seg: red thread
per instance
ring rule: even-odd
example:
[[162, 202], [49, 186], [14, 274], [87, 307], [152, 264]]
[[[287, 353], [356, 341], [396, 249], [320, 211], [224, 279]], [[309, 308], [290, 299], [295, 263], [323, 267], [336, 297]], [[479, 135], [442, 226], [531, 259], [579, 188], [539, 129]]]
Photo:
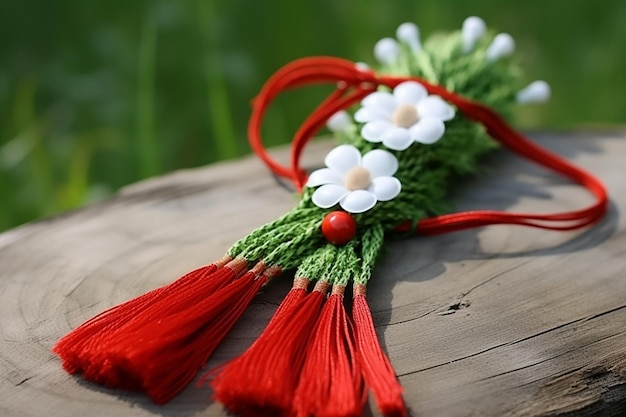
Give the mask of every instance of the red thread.
[[[233, 326], [265, 282], [254, 271], [250, 271], [213, 294], [207, 294], [204, 300], [165, 320], [161, 320], [133, 335], [129, 335], [132, 344], [127, 344], [126, 348], [117, 344], [116, 349], [127, 362], [128, 370], [139, 377], [142, 382], [142, 389], [157, 403], [161, 404], [167, 402], [182, 390], [195, 376]], [[146, 341], [143, 345], [137, 341]]]
[[100, 345], [105, 341], [110, 339], [111, 335], [130, 320], [156, 303], [160, 302], [171, 293], [177, 293], [193, 286], [200, 280], [205, 280], [209, 282], [219, 282], [213, 276], [219, 267], [216, 263], [196, 269], [188, 273], [172, 283], [156, 289], [113, 307], [95, 316], [79, 326], [59, 340], [52, 350], [61, 358], [64, 369], [71, 374], [82, 372], [85, 367], [90, 365], [90, 359], [84, 357], [84, 351]]
[[352, 314], [355, 327], [356, 343], [366, 383], [369, 387], [381, 411], [385, 417], [407, 417], [408, 413], [402, 396], [403, 388], [397, 379], [392, 366], [379, 344], [363, 288], [362, 292], [353, 296], [353, 307]]
[[[551, 152], [535, 144], [507, 125], [498, 114], [488, 107], [455, 94], [440, 86], [431, 84], [417, 77], [379, 76], [372, 71], [358, 69], [353, 62], [341, 58], [325, 57], [311, 57], [293, 61], [279, 70], [268, 80], [255, 100], [248, 130], [252, 148], [273, 172], [292, 181], [300, 192], [306, 182], [306, 174], [300, 166], [300, 157], [306, 144], [324, 125], [330, 116], [355, 104], [382, 85], [392, 88], [405, 81], [416, 81], [422, 84], [430, 94], [435, 94], [454, 104], [466, 116], [485, 126], [492, 137], [517, 154], [565, 176], [589, 190], [595, 196], [596, 202], [583, 209], [549, 214], [515, 213], [491, 210], [477, 210], [450, 214], [422, 219], [417, 225], [416, 231], [421, 234], [437, 234], [496, 224], [516, 224], [554, 230], [572, 230], [590, 225], [600, 220], [606, 213], [608, 202], [607, 192], [603, 184], [591, 174]], [[263, 115], [274, 98], [284, 90], [316, 84], [337, 84], [336, 90], [308, 116], [294, 136], [292, 143], [290, 168], [283, 166], [272, 160], [262, 145], [260, 130]], [[409, 231], [412, 223], [408, 222], [397, 227], [397, 231]]]
[[325, 304], [306, 355], [306, 360], [301, 372], [293, 403], [295, 415], [305, 417], [311, 416], [326, 417], [349, 417], [362, 415], [367, 397], [366, 390], [356, 354], [356, 348], [354, 343], [352, 323], [346, 314], [343, 302], [343, 293], [337, 293], [333, 287], [333, 292]]
[[232, 413], [244, 416], [273, 416], [290, 415], [292, 399], [304, 361], [307, 343], [317, 320], [326, 291], [315, 290], [308, 294], [304, 288], [294, 288], [289, 293], [262, 334], [246, 352], [228, 363], [223, 368], [210, 372], [208, 376], [215, 375], [211, 382], [216, 398]]
[[235, 278], [241, 266], [247, 263], [243, 260], [234, 260], [229, 266], [217, 270], [206, 279], [184, 279], [192, 282], [188, 285], [170, 286], [166, 296], [143, 309], [140, 314], [121, 320], [119, 316], [105, 339], [100, 335], [79, 345], [78, 360], [82, 367], [83, 377], [110, 387], [142, 390], [158, 404], [166, 403], [177, 394], [191, 381], [232, 327], [264, 283], [279, 271], [270, 267], [263, 275], [264, 265], [259, 264], [239, 278]]

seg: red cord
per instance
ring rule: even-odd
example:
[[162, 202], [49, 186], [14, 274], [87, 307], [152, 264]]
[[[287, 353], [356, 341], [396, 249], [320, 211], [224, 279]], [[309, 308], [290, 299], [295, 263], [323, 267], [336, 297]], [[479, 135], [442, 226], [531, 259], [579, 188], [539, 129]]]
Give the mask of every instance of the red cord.
[[[355, 104], [382, 85], [392, 88], [405, 81], [417, 81], [425, 87], [429, 94], [435, 94], [452, 103], [467, 117], [485, 126], [489, 135], [511, 150], [523, 157], [555, 171], [588, 189], [597, 198], [593, 204], [583, 209], [549, 214], [516, 213], [488, 210], [476, 210], [425, 218], [418, 222], [416, 229], [420, 234], [438, 234], [494, 224], [516, 224], [554, 230], [571, 230], [590, 225], [600, 220], [607, 210], [608, 198], [604, 185], [591, 174], [553, 153], [535, 144], [506, 124], [498, 114], [488, 107], [455, 94], [438, 85], [431, 84], [417, 77], [379, 76], [372, 71], [358, 69], [352, 61], [331, 57], [311, 57], [293, 61], [276, 72], [266, 83], [254, 101], [248, 131], [250, 143], [255, 152], [275, 174], [290, 179], [300, 192], [304, 186], [308, 175], [300, 166], [300, 158], [306, 144], [325, 124], [332, 115]], [[277, 95], [288, 89], [318, 84], [334, 84], [338, 87], [310, 114], [297, 131], [292, 142], [290, 167], [283, 166], [272, 159], [263, 146], [260, 133], [261, 123], [266, 110]], [[397, 231], [408, 231], [412, 226], [408, 222], [397, 227]]]

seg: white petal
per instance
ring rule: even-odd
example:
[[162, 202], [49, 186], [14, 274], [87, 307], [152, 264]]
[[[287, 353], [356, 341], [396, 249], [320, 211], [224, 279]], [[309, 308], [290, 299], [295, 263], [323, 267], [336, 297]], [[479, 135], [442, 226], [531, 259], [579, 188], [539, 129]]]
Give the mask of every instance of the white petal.
[[410, 129], [410, 135], [412, 140], [418, 142], [425, 144], [431, 144], [437, 142], [443, 135], [445, 131], [445, 125], [441, 120], [433, 118], [425, 118], [422, 119]]
[[394, 39], [390, 38], [383, 38], [376, 43], [374, 47], [374, 55], [377, 60], [381, 63], [385, 64], [389, 64], [395, 61], [399, 55], [399, 47], [397, 43]]
[[354, 119], [358, 122], [365, 123], [363, 122], [368, 122], [376, 119], [371, 112], [367, 109], [362, 107], [357, 110], [354, 115]]
[[401, 183], [397, 178], [389, 176], [384, 177], [380, 177], [373, 180], [372, 184], [369, 188], [370, 192], [374, 193], [378, 201], [388, 201], [393, 199], [400, 193], [401, 189]]
[[396, 36], [400, 41], [404, 42], [409, 45], [411, 51], [416, 52], [422, 50], [421, 46], [419, 28], [415, 24], [411, 22], [401, 24], [396, 31]]
[[363, 127], [361, 131], [361, 136], [365, 139], [370, 142], [376, 143], [381, 142], [384, 135], [387, 130], [393, 128], [393, 125], [389, 122], [381, 120], [377, 120], [366, 123]]
[[333, 115], [328, 119], [326, 124], [329, 130], [333, 132], [344, 132], [349, 129], [352, 124], [352, 119], [346, 111], [339, 111]]
[[517, 103], [545, 102], [550, 98], [551, 92], [550, 86], [544, 81], [539, 80], [533, 82], [523, 89], [518, 92], [516, 96]]
[[361, 62], [357, 62], [356, 61], [355, 66], [359, 71], [368, 71], [371, 69], [369, 65], [367, 63]]
[[455, 114], [453, 107], [451, 106], [439, 96], [431, 95], [420, 101], [417, 105], [418, 114], [420, 118], [436, 118], [443, 121], [451, 120]]
[[371, 108], [378, 108], [381, 114], [391, 114], [397, 105], [396, 101], [393, 95], [387, 92], [377, 91], [366, 96], [361, 102], [364, 107]]
[[401, 151], [407, 149], [413, 142], [411, 138], [407, 129], [398, 127], [394, 127], [388, 130], [383, 137], [383, 144], [387, 147], [394, 150]]
[[327, 184], [322, 186], [315, 191], [312, 196], [312, 202], [316, 205], [321, 208], [328, 208], [332, 207], [338, 203], [343, 198], [351, 192], [339, 185], [333, 184]]
[[370, 209], [375, 205], [377, 201], [376, 196], [372, 193], [366, 190], [356, 190], [351, 192], [347, 195], [341, 199], [340, 204], [342, 208], [346, 211], [350, 213], [361, 213], [366, 211]]
[[364, 154], [362, 161], [362, 166], [368, 170], [372, 178], [375, 178], [385, 176], [392, 176], [398, 170], [398, 162], [395, 156], [390, 152], [380, 149], [376, 149]]
[[361, 154], [353, 145], [340, 145], [329, 152], [325, 159], [325, 165], [332, 170], [337, 172], [340, 175], [344, 175], [353, 168], [361, 165]]
[[369, 107], [362, 107], [355, 112], [354, 119], [358, 122], [363, 123], [372, 121], [377, 120], [389, 120], [391, 112], [381, 107], [376, 107], [373, 106]]
[[465, 19], [462, 26], [462, 31], [463, 49], [464, 53], [469, 53], [473, 49], [475, 44], [486, 32], [486, 25], [484, 21], [478, 17], [472, 16]]
[[327, 168], [322, 168], [324, 169], [319, 169], [311, 173], [307, 181], [306, 185], [309, 187], [314, 187], [325, 184], [336, 184], [340, 185], [343, 184], [343, 179], [341, 175], [335, 171]]
[[427, 96], [427, 92], [425, 88], [420, 84], [416, 82], [412, 81], [406, 81], [396, 86], [393, 91], [393, 94], [398, 104], [406, 104], [404, 103], [416, 104]]
[[515, 49], [515, 44], [514, 40], [511, 35], [505, 33], [501, 33], [496, 35], [492, 42], [489, 46], [486, 52], [487, 61], [492, 62], [498, 60], [499, 58], [507, 56], [513, 53]]

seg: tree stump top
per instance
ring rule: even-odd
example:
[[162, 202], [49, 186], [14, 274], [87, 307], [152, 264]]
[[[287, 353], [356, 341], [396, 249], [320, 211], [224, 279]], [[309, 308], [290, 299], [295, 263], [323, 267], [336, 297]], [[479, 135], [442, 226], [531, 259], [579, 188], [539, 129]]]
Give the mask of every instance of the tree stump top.
[[[626, 232], [626, 226], [620, 213], [626, 209], [625, 169], [626, 141], [623, 132], [533, 133], [529, 135], [539, 143], [596, 174], [608, 187], [611, 199], [609, 214], [599, 225], [580, 231], [563, 233], [511, 226], [497, 226], [433, 237], [418, 237], [390, 242], [369, 286], [368, 296], [380, 338], [406, 391], [406, 399], [413, 416], [428, 417], [494, 416], [623, 416], [626, 409]], [[254, 157], [178, 172], [129, 186], [106, 202], [0, 234], [0, 416], [225, 416], [221, 406], [210, 402], [210, 389], [191, 386], [166, 406], [155, 406], [143, 394], [110, 390], [66, 374], [50, 350], [57, 339], [98, 312], [168, 282], [190, 270], [219, 258], [240, 237], [289, 210], [297, 200], [279, 184]], [[488, 159], [486, 172], [463, 183], [454, 197], [459, 210], [482, 208], [530, 212], [568, 211], [591, 203], [591, 197], [579, 187], [501, 149]], [[287, 278], [270, 284], [256, 299], [208, 364], [212, 367], [240, 353], [258, 336], [291, 285]], [[332, 143], [318, 140], [307, 150], [308, 167], [318, 164]]]

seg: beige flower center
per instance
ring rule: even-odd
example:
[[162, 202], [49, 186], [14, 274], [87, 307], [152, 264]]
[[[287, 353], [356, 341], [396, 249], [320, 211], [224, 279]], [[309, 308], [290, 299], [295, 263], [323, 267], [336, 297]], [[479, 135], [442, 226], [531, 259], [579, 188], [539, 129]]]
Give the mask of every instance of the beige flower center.
[[372, 181], [370, 173], [368, 170], [362, 167], [355, 167], [350, 170], [345, 176], [344, 185], [346, 189], [351, 191], [358, 190], [365, 190], [370, 186]]
[[391, 119], [393, 124], [399, 127], [407, 128], [413, 125], [419, 121], [419, 116], [417, 110], [415, 106], [410, 104], [402, 104], [396, 108], [392, 115]]

